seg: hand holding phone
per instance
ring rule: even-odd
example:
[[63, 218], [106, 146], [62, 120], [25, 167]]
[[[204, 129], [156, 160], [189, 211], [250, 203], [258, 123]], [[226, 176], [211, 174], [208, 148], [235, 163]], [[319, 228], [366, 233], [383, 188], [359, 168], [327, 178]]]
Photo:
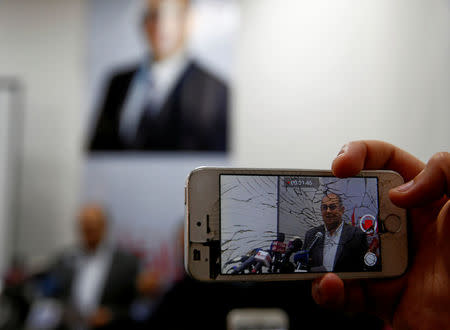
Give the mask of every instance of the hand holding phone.
[[357, 141], [346, 144], [332, 164], [333, 173], [338, 177], [345, 178], [356, 174], [363, 169], [387, 169], [399, 172], [408, 183], [390, 190], [389, 195], [395, 205], [409, 209], [409, 221], [411, 226], [410, 253], [411, 258], [409, 268], [405, 275], [396, 279], [384, 280], [342, 281], [336, 274], [327, 274], [314, 282], [312, 291], [313, 297], [317, 303], [328, 307], [341, 308], [356, 312], [361, 311], [370, 312], [389, 322], [396, 328], [421, 329], [425, 328], [438, 329], [450, 328], [450, 235], [450, 154], [446, 152], [435, 154], [426, 165], [408, 153], [387, 143], [378, 141]]

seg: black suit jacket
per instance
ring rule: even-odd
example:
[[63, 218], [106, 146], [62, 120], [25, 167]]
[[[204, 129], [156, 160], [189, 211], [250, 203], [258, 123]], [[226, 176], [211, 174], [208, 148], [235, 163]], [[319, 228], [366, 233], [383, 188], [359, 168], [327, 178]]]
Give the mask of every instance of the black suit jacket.
[[[364, 255], [368, 250], [368, 246], [366, 234], [359, 229], [348, 224], [344, 223], [342, 229], [340, 240], [336, 253], [335, 262], [333, 272], [356, 272], [364, 270]], [[318, 267], [323, 266], [323, 252], [325, 236], [325, 229], [324, 225], [322, 225], [308, 230], [305, 236], [305, 246], [308, 248], [314, 240], [316, 233], [321, 232], [323, 235], [314, 245], [311, 249], [309, 255], [309, 267]]]
[[134, 76], [139, 67], [116, 74], [110, 81], [104, 101], [99, 110], [99, 118], [89, 146], [90, 151], [152, 150], [202, 150], [225, 151], [227, 136], [227, 124], [228, 90], [225, 84], [192, 61], [187, 67], [172, 91], [169, 95], [159, 114], [150, 120], [141, 121], [139, 138], [133, 145], [127, 145], [121, 138], [119, 131], [122, 110]]
[[[136, 296], [136, 281], [138, 270], [138, 263], [137, 258], [118, 249], [112, 250], [112, 256], [109, 269], [107, 271], [106, 277], [100, 299], [99, 306], [106, 307], [113, 313], [113, 322], [104, 329], [119, 329], [125, 324], [129, 324], [129, 308]], [[51, 272], [52, 279], [55, 284], [55, 290], [52, 295], [63, 302], [70, 308], [71, 304], [72, 287], [76, 271], [77, 257], [76, 253], [69, 252], [60, 257], [55, 264]]]

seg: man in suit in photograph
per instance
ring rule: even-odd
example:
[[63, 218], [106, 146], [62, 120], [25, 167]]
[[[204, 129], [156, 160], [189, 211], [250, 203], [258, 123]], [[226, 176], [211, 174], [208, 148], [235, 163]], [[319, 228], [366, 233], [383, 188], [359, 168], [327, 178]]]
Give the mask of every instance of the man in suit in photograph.
[[368, 249], [366, 234], [359, 229], [343, 222], [342, 218], [345, 210], [339, 195], [332, 193], [328, 193], [323, 198], [321, 204], [321, 211], [324, 224], [313, 228], [307, 231], [305, 237], [305, 246], [309, 250], [309, 266], [311, 271], [356, 272], [364, 270], [364, 256]]
[[151, 53], [142, 63], [114, 74], [107, 88], [107, 92], [98, 112], [98, 119], [89, 146], [89, 151], [121, 151], [125, 150], [138, 151], [156, 150], [165, 151], [177, 150], [212, 151], [225, 151], [227, 139], [227, 123], [228, 89], [225, 83], [191, 59], [186, 51], [187, 28], [189, 0], [149, 0], [142, 24]]
[[79, 327], [93, 329], [121, 329], [129, 325], [129, 308], [135, 298], [136, 292], [135, 284], [138, 270], [138, 260], [107, 241], [108, 220], [105, 211], [98, 205], [86, 205], [81, 211], [77, 223], [80, 235], [80, 245], [64, 253], [57, 261], [50, 272], [50, 278], [54, 285], [53, 297], [61, 301], [64, 307], [63, 328]]

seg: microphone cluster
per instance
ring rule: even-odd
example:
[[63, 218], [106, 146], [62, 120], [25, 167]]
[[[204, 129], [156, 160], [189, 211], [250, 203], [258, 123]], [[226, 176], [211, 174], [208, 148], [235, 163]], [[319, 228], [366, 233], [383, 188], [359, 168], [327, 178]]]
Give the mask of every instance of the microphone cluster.
[[303, 241], [298, 237], [296, 237], [290, 241], [287, 244], [278, 239], [272, 242], [269, 250], [255, 249], [246, 255], [228, 262], [229, 263], [241, 263], [237, 266], [232, 267], [231, 274], [255, 274], [262, 273], [263, 267], [265, 267], [267, 273], [282, 273], [303, 272], [307, 272], [309, 268], [309, 252], [314, 245], [322, 238], [323, 234], [318, 232], [311, 243], [307, 248], [302, 250], [303, 246]]

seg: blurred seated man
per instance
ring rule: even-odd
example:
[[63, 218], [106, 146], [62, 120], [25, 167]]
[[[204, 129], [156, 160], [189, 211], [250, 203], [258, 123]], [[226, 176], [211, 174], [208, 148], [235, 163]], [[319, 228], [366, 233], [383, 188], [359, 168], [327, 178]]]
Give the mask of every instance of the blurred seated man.
[[129, 307], [135, 296], [135, 284], [138, 268], [137, 258], [127, 254], [111, 244], [107, 239], [108, 220], [104, 210], [98, 205], [87, 205], [81, 210], [78, 220], [79, 231], [81, 240], [80, 246], [66, 253], [58, 260], [51, 273], [56, 288], [54, 294], [55, 298], [63, 300], [65, 307], [64, 326], [81, 328], [121, 329], [128, 324], [129, 314]]
[[189, 0], [149, 0], [142, 26], [152, 53], [141, 62], [132, 68], [116, 73], [111, 79], [102, 105], [99, 110], [99, 118], [89, 147], [91, 151], [152, 150], [201, 150], [222, 151], [226, 150], [226, 141], [228, 90], [223, 82], [202, 68], [189, 57], [185, 50]]
[[345, 210], [340, 196], [333, 193], [329, 193], [323, 197], [321, 204], [321, 211], [324, 224], [311, 229], [306, 232], [305, 239], [305, 246], [310, 249], [309, 253], [310, 259], [310, 267], [316, 271], [333, 271], [337, 272], [344, 271], [363, 271], [364, 265], [364, 255], [368, 250], [368, 246], [366, 234], [359, 229], [343, 222], [342, 218]]

